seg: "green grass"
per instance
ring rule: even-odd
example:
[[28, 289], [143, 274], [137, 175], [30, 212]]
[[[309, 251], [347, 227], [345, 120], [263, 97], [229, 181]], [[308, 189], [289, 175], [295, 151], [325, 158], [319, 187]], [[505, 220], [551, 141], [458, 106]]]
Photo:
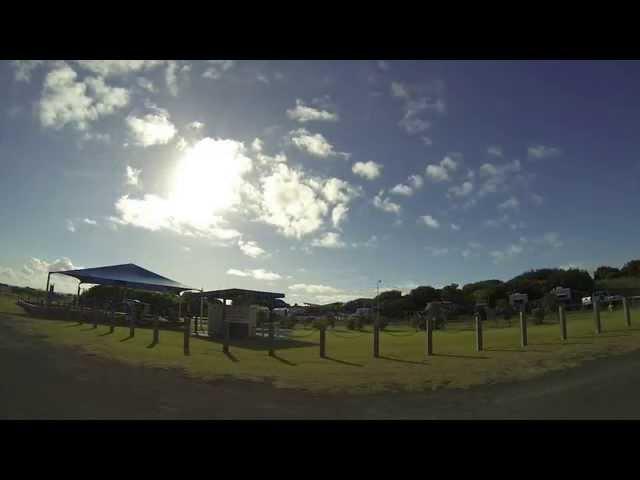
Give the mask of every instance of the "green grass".
[[[372, 358], [372, 333], [353, 332], [340, 328], [335, 332], [327, 331], [327, 359], [319, 359], [318, 332], [281, 346], [275, 358], [268, 356], [267, 343], [260, 338], [231, 345], [231, 358], [223, 354], [221, 344], [208, 340], [191, 338], [191, 356], [185, 357], [183, 353], [183, 335], [179, 332], [161, 331], [159, 344], [151, 347], [152, 330], [138, 328], [134, 338], [128, 339], [128, 328], [117, 327], [114, 334], [109, 334], [106, 326], [79, 325], [73, 322], [46, 320], [17, 315], [19, 328], [28, 333], [43, 335], [47, 342], [74, 347], [135, 366], [150, 366], [181, 369], [188, 376], [206, 380], [234, 379], [271, 382], [280, 388], [298, 388], [321, 392], [343, 392], [356, 393], [389, 390], [421, 390], [445, 387], [466, 387], [494, 382], [527, 379], [549, 371], [578, 365], [582, 361], [602, 355], [627, 352], [640, 348], [640, 328], [626, 328], [621, 310], [612, 313], [602, 312], [603, 335], [595, 336], [591, 312], [568, 312], [569, 340], [563, 344], [559, 337], [558, 324], [529, 325], [529, 347], [520, 349], [518, 321], [510, 327], [493, 328], [493, 322], [486, 322], [484, 338], [485, 351], [475, 352], [474, 330], [457, 327], [434, 332], [434, 356], [424, 359], [425, 332], [416, 333], [407, 327], [389, 327], [389, 332], [381, 334], [381, 358]], [[0, 311], [16, 314], [9, 300], [1, 299]], [[632, 310], [632, 321], [640, 326], [640, 309]], [[297, 330], [296, 335], [308, 335], [308, 330]]]

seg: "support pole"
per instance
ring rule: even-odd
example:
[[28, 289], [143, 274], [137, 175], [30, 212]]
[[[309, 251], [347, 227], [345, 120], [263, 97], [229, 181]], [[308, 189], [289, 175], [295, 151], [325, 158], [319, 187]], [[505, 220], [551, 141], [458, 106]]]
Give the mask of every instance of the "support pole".
[[269, 356], [275, 356], [274, 343], [274, 325], [273, 318], [270, 311], [269, 316]]
[[223, 352], [229, 354], [229, 349], [230, 331], [229, 324], [226, 317], [226, 299], [223, 299], [222, 316], [222, 320], [224, 332]]
[[183, 295], [179, 294], [178, 313], [178, 322], [182, 321], [181, 320], [182, 314], [182, 296]]
[[185, 316], [184, 329], [184, 345], [183, 347], [184, 351], [184, 355], [188, 356], [189, 354], [190, 356], [190, 346], [189, 341], [190, 343], [191, 325], [191, 318], [187, 316], [186, 318]]
[[46, 304], [48, 307], [49, 303], [49, 293], [50, 277], [51, 273], [49, 272], [47, 276], [46, 291]]
[[524, 311], [520, 311], [520, 319], [521, 341], [521, 347], [526, 347], [528, 343], [526, 315]]
[[379, 358], [379, 325], [378, 320], [377, 318], [374, 324], [373, 339], [373, 354], [375, 358]]
[[76, 300], [75, 298], [76, 307], [80, 308], [79, 307], [80, 287], [82, 283], [83, 282], [79, 282], [77, 290]]
[[320, 329], [320, 357], [325, 359], [326, 355], [326, 328], [323, 324]]
[[[200, 293], [200, 310], [199, 325], [197, 325], [201, 328], [202, 321], [204, 316], [204, 295], [203, 288], [201, 288]], [[196, 333], [198, 329], [199, 328], [196, 328]]]
[[159, 316], [155, 314], [153, 322], [153, 344], [155, 345], [159, 343]]
[[593, 298], [593, 309], [595, 325], [595, 332], [596, 334], [600, 334], [602, 332], [600, 314], [598, 298]]
[[627, 326], [630, 327], [631, 325], [630, 310], [629, 305], [629, 301], [627, 297], [623, 297], [623, 306], [625, 321]]
[[112, 305], [110, 308], [109, 316], [110, 320], [110, 333], [114, 333], [115, 325], [115, 315], [114, 310]]
[[430, 357], [433, 353], [433, 343], [432, 339], [433, 335], [433, 330], [432, 319], [428, 316], [425, 321], [426, 322], [425, 326], [426, 348], [426, 355]]
[[134, 338], [135, 334], [135, 312], [130, 303], [129, 306], [129, 317], [130, 315], [129, 322], [130, 331], [129, 336]]
[[480, 315], [476, 315], [475, 317], [476, 343], [476, 350], [480, 352], [481, 351], [483, 350], [483, 338], [482, 323], [480, 317]]
[[566, 317], [565, 310], [563, 305], [559, 305], [558, 310], [559, 308], [559, 315], [561, 334], [561, 340], [565, 341], [567, 340], [567, 336]]

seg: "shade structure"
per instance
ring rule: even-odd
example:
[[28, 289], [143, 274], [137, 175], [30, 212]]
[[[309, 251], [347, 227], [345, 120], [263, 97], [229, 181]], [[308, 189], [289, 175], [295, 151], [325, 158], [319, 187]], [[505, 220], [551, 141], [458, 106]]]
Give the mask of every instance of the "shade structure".
[[258, 300], [267, 301], [273, 301], [273, 300], [286, 297], [284, 293], [280, 293], [250, 290], [233, 288], [231, 289], [217, 290], [204, 292], [204, 295], [209, 298], [215, 298], [228, 299], [232, 300], [239, 297], [250, 296]]
[[81, 283], [127, 287], [126, 288], [147, 290], [168, 293], [178, 293], [194, 289], [150, 271], [132, 263], [124, 264], [83, 269], [49, 272], [52, 274], [60, 274], [70, 276], [78, 279]]

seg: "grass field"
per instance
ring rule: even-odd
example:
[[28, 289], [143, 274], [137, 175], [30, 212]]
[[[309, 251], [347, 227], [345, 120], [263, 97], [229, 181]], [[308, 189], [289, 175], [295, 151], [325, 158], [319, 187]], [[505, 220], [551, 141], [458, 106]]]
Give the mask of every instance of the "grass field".
[[494, 327], [492, 322], [487, 322], [484, 331], [484, 352], [475, 352], [474, 330], [459, 327], [434, 332], [434, 356], [424, 359], [425, 334], [405, 327], [390, 327], [380, 335], [381, 358], [372, 358], [372, 332], [353, 332], [337, 327], [335, 331], [327, 330], [327, 359], [319, 359], [319, 333], [301, 329], [295, 331], [296, 340], [277, 342], [277, 357], [269, 357], [267, 341], [259, 339], [232, 344], [230, 357], [223, 353], [221, 344], [205, 339], [191, 339], [191, 356], [185, 357], [182, 350], [183, 336], [178, 332], [161, 331], [159, 345], [152, 346], [152, 330], [138, 328], [134, 338], [128, 338], [128, 328], [118, 327], [113, 335], [105, 325], [94, 329], [89, 324], [28, 318], [13, 304], [15, 298], [0, 295], [0, 311], [19, 318], [18, 328], [27, 333], [38, 335], [54, 344], [80, 348], [87, 352], [135, 366], [150, 366], [181, 369], [188, 376], [206, 380], [234, 379], [270, 382], [281, 388], [297, 388], [320, 392], [340, 392], [359, 393], [389, 390], [425, 390], [443, 387], [466, 387], [494, 382], [528, 379], [548, 371], [579, 365], [582, 361], [600, 356], [640, 349], [640, 309], [632, 310], [632, 328], [626, 327], [621, 310], [601, 313], [603, 333], [596, 337], [591, 312], [567, 312], [569, 341], [561, 342], [558, 324], [529, 325], [529, 347], [520, 348], [518, 321], [514, 321], [512, 327]]

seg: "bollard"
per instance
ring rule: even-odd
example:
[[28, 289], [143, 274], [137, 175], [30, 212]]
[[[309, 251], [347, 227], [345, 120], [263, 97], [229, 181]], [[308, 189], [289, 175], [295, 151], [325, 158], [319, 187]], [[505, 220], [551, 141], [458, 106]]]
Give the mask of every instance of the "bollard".
[[592, 304], [593, 302], [593, 307], [595, 326], [595, 332], [596, 334], [600, 334], [602, 332], [600, 315], [599, 304], [597, 298], [594, 298]]
[[520, 314], [520, 318], [521, 340], [521, 345], [522, 347], [526, 347], [528, 343], [527, 330], [527, 325], [525, 312], [521, 311]]
[[431, 318], [427, 317], [425, 321], [426, 321], [425, 327], [426, 339], [426, 355], [430, 357], [433, 353], [433, 347], [432, 336], [433, 338], [432, 322]]
[[478, 351], [482, 351], [483, 349], [483, 340], [482, 323], [479, 315], [476, 315], [475, 318], [476, 341], [476, 350]]
[[159, 343], [159, 318], [157, 315], [154, 317], [153, 324], [153, 344], [155, 345]]
[[626, 325], [629, 327], [631, 326], [630, 311], [628, 298], [624, 296], [623, 301], [623, 307]]
[[373, 354], [375, 358], [379, 358], [379, 326], [377, 320], [374, 324], [373, 337]]
[[561, 340], [566, 341], [567, 339], [566, 317], [566, 315], [565, 310], [563, 305], [559, 305], [558, 310], [559, 308], [559, 315], [561, 334]]
[[274, 325], [273, 321], [269, 321], [269, 356], [275, 356], [274, 345]]
[[190, 343], [191, 325], [191, 318], [187, 316], [184, 321], [184, 355], [190, 355], [190, 346], [189, 341]]
[[320, 329], [320, 357], [325, 359], [326, 355], [326, 349], [325, 351], [326, 345], [326, 328], [323, 324]]

